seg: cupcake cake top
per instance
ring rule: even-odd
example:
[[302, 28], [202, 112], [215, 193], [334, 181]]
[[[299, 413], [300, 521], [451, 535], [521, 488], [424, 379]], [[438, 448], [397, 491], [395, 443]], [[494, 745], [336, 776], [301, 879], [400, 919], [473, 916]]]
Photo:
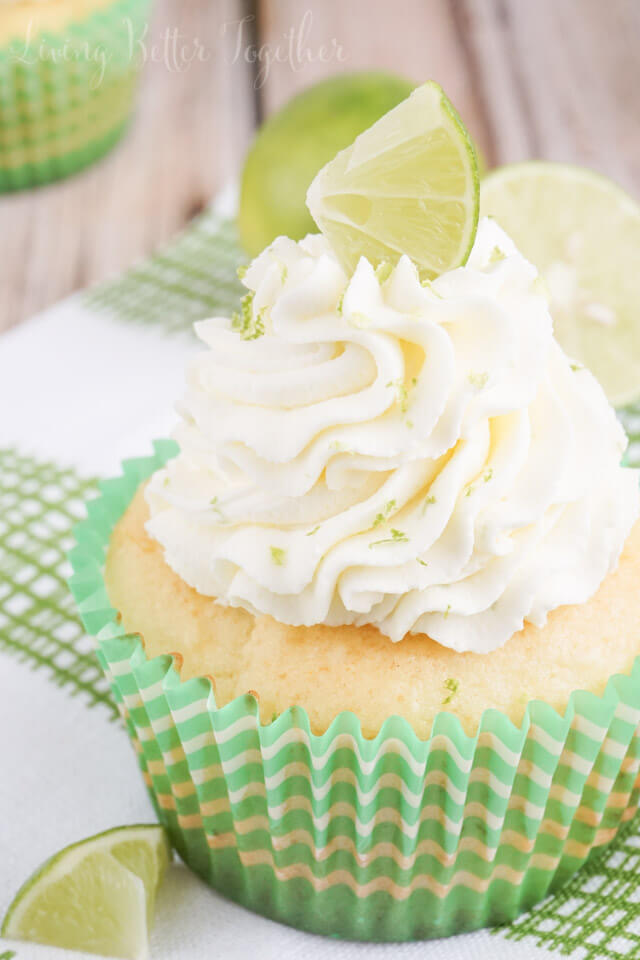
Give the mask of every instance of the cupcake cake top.
[[298, 244], [281, 236], [250, 265], [242, 280], [248, 291], [237, 314], [197, 323], [196, 332], [207, 348], [193, 361], [176, 437], [181, 453], [148, 484], [149, 533], [161, 543], [168, 563], [191, 587], [220, 601], [294, 625], [372, 624], [395, 642], [409, 633], [425, 634], [456, 651], [488, 652], [502, 645], [527, 621], [541, 626], [552, 608], [586, 601], [614, 567], [639, 510], [638, 473], [619, 465], [627, 440], [601, 388], [589, 371], [571, 362], [554, 339], [549, 305], [536, 271], [494, 221], [481, 220], [468, 260], [428, 281], [407, 255], [379, 260], [362, 255], [353, 269], [323, 235], [311, 235]]

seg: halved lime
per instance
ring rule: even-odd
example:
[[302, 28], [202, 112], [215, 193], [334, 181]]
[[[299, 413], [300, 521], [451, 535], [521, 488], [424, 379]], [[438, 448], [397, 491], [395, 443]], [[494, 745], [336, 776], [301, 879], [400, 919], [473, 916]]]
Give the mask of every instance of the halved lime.
[[248, 153], [243, 170], [239, 203], [238, 224], [242, 245], [250, 256], [255, 256], [281, 234], [298, 241], [316, 228], [304, 202], [308, 187], [321, 167], [352, 142], [354, 138], [409, 95], [415, 84], [393, 74], [381, 71], [363, 71], [333, 76], [304, 90], [266, 120], [260, 129]]
[[308, 209], [347, 270], [352, 271], [362, 255], [376, 265], [383, 261], [395, 264], [402, 254], [407, 254], [417, 266], [423, 279], [429, 279], [465, 263], [474, 241], [478, 221], [479, 181], [476, 154], [471, 140], [454, 108], [437, 84], [430, 82], [418, 88], [404, 101], [385, 115], [324, 167], [315, 178], [307, 194]]
[[575, 166], [539, 161], [502, 167], [488, 174], [481, 184], [481, 213], [494, 216], [528, 259], [538, 267], [548, 289], [556, 337], [566, 352], [573, 358], [589, 368], [600, 381], [610, 401], [619, 407], [640, 397], [640, 207], [619, 186], [593, 171]]
[[69, 846], [48, 860], [23, 886], [14, 899], [4, 919], [1, 932], [5, 937], [102, 955], [140, 960], [148, 955], [148, 930], [152, 921], [156, 894], [170, 859], [170, 848], [165, 831], [158, 825], [140, 825], [116, 828]]

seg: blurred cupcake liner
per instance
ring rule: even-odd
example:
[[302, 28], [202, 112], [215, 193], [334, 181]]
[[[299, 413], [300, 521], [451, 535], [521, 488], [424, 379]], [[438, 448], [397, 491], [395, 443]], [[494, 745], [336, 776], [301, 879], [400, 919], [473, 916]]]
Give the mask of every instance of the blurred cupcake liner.
[[77, 171], [104, 155], [122, 136], [131, 117], [141, 64], [136, 48], [148, 22], [151, 0], [112, 0], [54, 32], [48, 31], [13, 38], [0, 46], [0, 191], [8, 191], [45, 183]]
[[249, 694], [217, 709], [212, 679], [180, 680], [180, 655], [147, 658], [140, 637], [126, 634], [107, 598], [102, 573], [110, 533], [141, 483], [176, 453], [175, 443], [160, 441], [153, 456], [125, 462], [123, 476], [101, 484], [102, 495], [88, 505], [88, 519], [78, 526], [70, 584], [86, 629], [97, 638], [97, 652], [130, 735], [154, 806], [181, 857], [216, 890], [257, 912], [304, 930], [362, 940], [405, 940], [442, 936], [510, 920], [558, 887], [583, 864], [593, 850], [609, 842], [638, 809], [640, 754], [640, 658], [629, 675], [612, 676], [603, 696], [574, 692], [564, 717], [543, 702], [530, 702], [520, 730], [498, 711], [486, 711], [476, 737], [467, 736], [453, 714], [439, 713], [430, 739], [421, 741], [404, 719], [390, 717], [375, 740], [364, 739], [354, 714], [340, 713], [324, 736], [313, 735], [305, 709], [294, 707], [262, 726], [255, 697]]

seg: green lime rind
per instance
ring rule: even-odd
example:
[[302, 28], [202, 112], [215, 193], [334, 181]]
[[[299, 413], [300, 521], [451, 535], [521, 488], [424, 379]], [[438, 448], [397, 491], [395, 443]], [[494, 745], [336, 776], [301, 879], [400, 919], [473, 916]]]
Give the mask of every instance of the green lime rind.
[[472, 158], [471, 170], [473, 202], [468, 223], [468, 237], [465, 249], [464, 240], [461, 244], [462, 251], [460, 261], [456, 266], [463, 266], [469, 258], [476, 236], [480, 212], [480, 194], [481, 166], [479, 153], [462, 120], [455, 107], [440, 86], [442, 94], [442, 106], [450, 115], [457, 128], [459, 135], [464, 142], [466, 151]]
[[389, 716], [374, 739], [365, 738], [355, 714], [338, 714], [325, 734], [314, 735], [307, 711], [296, 705], [263, 724], [255, 696], [247, 693], [218, 708], [211, 678], [181, 679], [179, 658], [166, 655], [148, 658], [138, 635], [128, 634], [108, 599], [103, 577], [104, 559], [111, 533], [141, 483], [177, 453], [176, 443], [157, 440], [154, 455], [126, 461], [119, 477], [102, 482], [102, 496], [88, 504], [88, 519], [77, 526], [70, 585], [86, 630], [96, 637], [97, 655], [124, 716], [151, 797], [176, 849], [192, 869], [223, 895], [273, 919], [309, 931], [360, 940], [397, 941], [444, 936], [511, 920], [561, 885], [631, 817], [640, 800], [636, 761], [640, 747], [640, 657], [627, 675], [611, 676], [601, 695], [574, 691], [563, 714], [541, 701], [529, 702], [519, 727], [500, 711], [486, 710], [475, 736], [466, 735], [454, 713], [439, 712], [429, 739], [421, 739], [402, 717]]
[[[171, 858], [171, 849], [166, 831], [159, 824], [140, 824], [113, 828], [67, 846], [44, 862], [22, 885], [5, 914], [0, 934], [9, 938], [121, 956], [143, 956], [146, 950], [147, 932], [152, 921], [156, 894]], [[115, 904], [124, 895], [124, 906], [134, 913], [139, 905], [144, 914], [134, 918], [131, 925], [136, 928], [132, 937], [118, 929], [118, 921], [127, 919], [116, 910], [112, 920], [113, 943], [96, 935], [95, 925], [101, 922], [92, 913], [91, 906], [97, 907], [100, 914], [108, 912], [109, 882], [116, 890]], [[79, 900], [73, 903], [65, 902], [64, 891], [54, 907], [48, 902], [55, 891], [60, 890], [79, 871], [85, 873]], [[98, 904], [91, 904], [91, 873], [101, 873], [100, 881], [107, 887]], [[82, 892], [90, 899], [82, 903]]]
[[637, 319], [640, 296], [640, 206], [620, 186], [601, 174], [579, 166], [543, 161], [532, 161], [502, 167], [490, 172], [481, 183], [481, 214], [494, 216], [527, 258], [539, 269], [549, 296], [556, 337], [567, 354], [591, 370], [600, 381], [611, 403], [622, 407], [640, 398], [640, 324]]

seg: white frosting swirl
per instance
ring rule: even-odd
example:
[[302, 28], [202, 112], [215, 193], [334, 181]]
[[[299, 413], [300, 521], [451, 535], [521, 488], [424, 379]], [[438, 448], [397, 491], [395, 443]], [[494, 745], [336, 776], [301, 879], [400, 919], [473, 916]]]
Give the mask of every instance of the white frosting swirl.
[[147, 530], [162, 544], [168, 564], [198, 592], [293, 625], [373, 624], [396, 642], [408, 632], [425, 633], [453, 650], [487, 652], [503, 644], [527, 620], [542, 626], [551, 608], [587, 600], [614, 566], [639, 510], [638, 472], [619, 466], [627, 439], [597, 382], [588, 371], [571, 364], [553, 337], [551, 316], [535, 270], [494, 222], [481, 221], [469, 263], [423, 286], [406, 256], [386, 277], [363, 259], [349, 279], [321, 235], [297, 243], [281, 237], [252, 263], [243, 281], [251, 293], [245, 305], [246, 330], [239, 332], [242, 319], [214, 318], [195, 325], [206, 347], [191, 367], [177, 435], [181, 453], [153, 477], [147, 493], [152, 515]]

